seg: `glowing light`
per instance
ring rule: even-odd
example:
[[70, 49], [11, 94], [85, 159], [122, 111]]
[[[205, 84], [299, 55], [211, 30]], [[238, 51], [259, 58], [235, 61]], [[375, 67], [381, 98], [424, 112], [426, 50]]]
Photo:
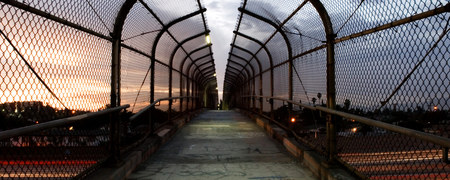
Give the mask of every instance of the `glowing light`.
[[293, 123], [297, 120], [295, 118], [291, 118], [291, 122]]
[[70, 126], [69, 129], [71, 131], [75, 130], [74, 129], [73, 126]]
[[211, 38], [209, 34], [208, 33], [205, 37], [206, 42], [209, 46], [211, 43]]
[[354, 133], [358, 132], [357, 131], [357, 128], [355, 127], [354, 129], [353, 127], [351, 131]]
[[72, 110], [72, 114], [75, 114], [76, 111], [74, 110]]
[[434, 111], [437, 111], [438, 109], [437, 105], [436, 107], [435, 105], [433, 108]]
[[216, 73], [214, 73], [213, 76], [216, 77]]
[[39, 124], [39, 121], [34, 122], [37, 124]]

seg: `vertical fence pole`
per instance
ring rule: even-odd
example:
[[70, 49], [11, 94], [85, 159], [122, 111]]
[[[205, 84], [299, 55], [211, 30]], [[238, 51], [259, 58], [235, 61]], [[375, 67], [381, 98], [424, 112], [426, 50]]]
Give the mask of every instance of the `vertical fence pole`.
[[[112, 54], [111, 77], [111, 93], [110, 106], [113, 107], [119, 106], [120, 102], [118, 97], [120, 96], [118, 89], [120, 89], [119, 83], [120, 79], [120, 38], [113, 38], [112, 49]], [[119, 128], [120, 124], [117, 111], [114, 113], [110, 114], [110, 141], [111, 163], [116, 165], [120, 160], [120, 135]]]

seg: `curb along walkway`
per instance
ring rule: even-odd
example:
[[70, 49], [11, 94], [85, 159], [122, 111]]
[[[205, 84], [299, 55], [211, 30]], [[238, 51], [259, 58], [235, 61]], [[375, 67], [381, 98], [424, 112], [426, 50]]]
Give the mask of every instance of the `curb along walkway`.
[[301, 166], [299, 162], [289, 155], [285, 148], [269, 136], [251, 120], [245, 116], [233, 111], [206, 111], [191, 121], [175, 135], [173, 139], [163, 146], [145, 162], [138, 166], [135, 170], [128, 178], [130, 180], [153, 179], [246, 179], [268, 180], [269, 179], [316, 179], [310, 171]]

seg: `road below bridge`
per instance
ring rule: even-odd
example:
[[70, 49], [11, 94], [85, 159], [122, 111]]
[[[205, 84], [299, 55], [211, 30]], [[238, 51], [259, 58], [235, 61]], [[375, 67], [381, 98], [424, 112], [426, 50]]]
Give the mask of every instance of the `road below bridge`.
[[296, 179], [303, 180], [315, 178], [311, 172], [301, 165], [299, 161], [290, 156], [283, 146], [270, 137], [250, 119], [234, 111], [206, 111], [195, 118], [177, 133], [172, 140], [163, 146], [150, 158], [145, 162], [138, 166], [134, 172], [127, 178], [131, 180], [152, 179], [253, 179], [259, 180], [278, 179]]

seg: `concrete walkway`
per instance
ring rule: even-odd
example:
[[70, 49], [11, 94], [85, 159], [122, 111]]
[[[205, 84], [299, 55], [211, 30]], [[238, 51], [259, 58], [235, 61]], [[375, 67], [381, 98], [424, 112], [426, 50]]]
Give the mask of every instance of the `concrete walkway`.
[[157, 180], [170, 179], [196, 180], [201, 179], [252, 179], [256, 180], [293, 179], [300, 180], [315, 179], [313, 175], [306, 168], [302, 167], [298, 161], [291, 157], [281, 145], [267, 135], [264, 131], [248, 118], [234, 111], [207, 111], [190, 121], [171, 141], [164, 145], [147, 161], [138, 166], [134, 172], [127, 178], [130, 180], [153, 179]]

